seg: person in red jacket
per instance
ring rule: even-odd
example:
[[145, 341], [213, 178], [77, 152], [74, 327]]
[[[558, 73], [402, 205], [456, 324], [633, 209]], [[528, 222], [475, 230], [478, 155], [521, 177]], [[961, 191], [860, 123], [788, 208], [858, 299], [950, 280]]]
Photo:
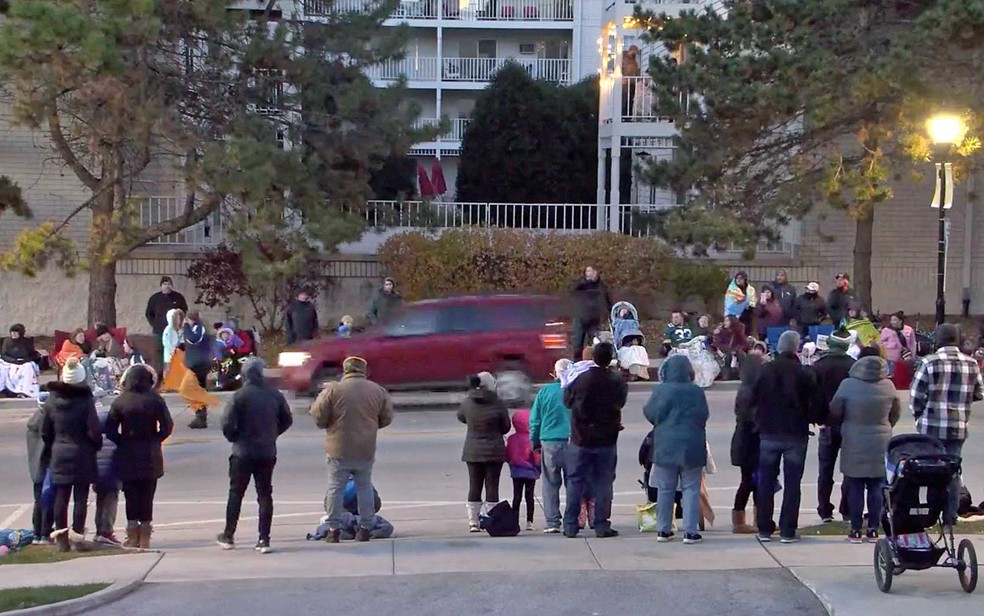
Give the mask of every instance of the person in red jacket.
[[519, 409], [512, 415], [512, 423], [515, 430], [507, 439], [506, 443], [507, 457], [513, 482], [513, 508], [518, 514], [521, 501], [525, 493], [527, 530], [534, 531], [535, 500], [534, 502], [535, 485], [540, 476], [541, 468], [539, 452], [534, 450], [530, 438], [530, 411], [526, 409]]

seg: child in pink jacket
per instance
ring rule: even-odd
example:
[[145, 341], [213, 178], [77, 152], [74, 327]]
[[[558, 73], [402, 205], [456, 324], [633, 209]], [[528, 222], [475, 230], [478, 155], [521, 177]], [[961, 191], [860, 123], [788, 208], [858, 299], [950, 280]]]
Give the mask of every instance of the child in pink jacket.
[[526, 409], [516, 410], [512, 418], [512, 422], [515, 430], [507, 439], [506, 445], [508, 461], [513, 482], [514, 493], [512, 505], [514, 510], [518, 514], [521, 501], [525, 493], [526, 507], [527, 530], [532, 531], [534, 527], [534, 517], [535, 507], [534, 496], [536, 480], [540, 477], [541, 467], [540, 454], [533, 450], [530, 438], [530, 432], [529, 423], [530, 411]]

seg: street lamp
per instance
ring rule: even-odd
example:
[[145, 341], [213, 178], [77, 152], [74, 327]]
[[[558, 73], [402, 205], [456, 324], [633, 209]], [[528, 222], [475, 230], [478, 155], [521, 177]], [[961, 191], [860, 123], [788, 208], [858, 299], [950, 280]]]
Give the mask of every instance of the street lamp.
[[[944, 323], [946, 314], [945, 307], [946, 231], [947, 189], [953, 190], [947, 183], [951, 163], [941, 160], [935, 163], [939, 201], [935, 197], [931, 206], [938, 209], [938, 242], [936, 320], [937, 325]], [[927, 128], [931, 140], [938, 150], [941, 159], [950, 152], [951, 147], [962, 141], [967, 129], [965, 124], [959, 116], [940, 114], [928, 119]]]

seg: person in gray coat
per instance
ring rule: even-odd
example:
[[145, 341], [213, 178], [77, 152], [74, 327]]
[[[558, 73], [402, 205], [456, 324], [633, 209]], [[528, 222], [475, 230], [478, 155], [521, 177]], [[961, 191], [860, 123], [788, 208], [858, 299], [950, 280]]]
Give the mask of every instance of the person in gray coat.
[[46, 507], [42, 500], [43, 483], [48, 470], [48, 453], [45, 449], [41, 433], [41, 428], [44, 422], [45, 408], [43, 402], [39, 402], [39, 407], [28, 421], [26, 433], [29, 472], [34, 488], [33, 526], [34, 538], [33, 543], [37, 545], [50, 543], [50, 535], [53, 529], [53, 508], [49, 502]]
[[469, 482], [468, 499], [466, 505], [470, 532], [480, 532], [479, 515], [482, 505], [482, 489], [484, 484], [486, 503], [495, 504], [499, 499], [499, 486], [502, 467], [507, 458], [503, 435], [511, 430], [511, 422], [509, 412], [496, 393], [496, 381], [490, 373], [484, 372], [469, 377], [469, 391], [457, 414], [458, 420], [468, 426], [462, 456], [468, 468]]
[[883, 504], [882, 486], [885, 480], [885, 454], [894, 426], [900, 418], [901, 406], [892, 382], [888, 378], [887, 363], [880, 356], [862, 357], [851, 369], [849, 378], [841, 383], [830, 404], [830, 421], [841, 425], [842, 443], [840, 467], [848, 487], [849, 510], [851, 521], [850, 541], [857, 544], [863, 541], [861, 531], [864, 493], [867, 492], [868, 528], [866, 538], [870, 540], [877, 539]]

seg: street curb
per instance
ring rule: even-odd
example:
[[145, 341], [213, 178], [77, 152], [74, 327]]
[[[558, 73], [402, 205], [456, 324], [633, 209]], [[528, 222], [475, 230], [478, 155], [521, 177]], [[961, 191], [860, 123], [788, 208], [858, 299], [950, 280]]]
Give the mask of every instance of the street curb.
[[836, 611], [828, 596], [813, 585], [801, 577], [798, 573], [795, 568], [789, 567], [783, 567], [792, 574], [794, 578], [806, 588], [815, 596], [829, 616], [836, 616]]

